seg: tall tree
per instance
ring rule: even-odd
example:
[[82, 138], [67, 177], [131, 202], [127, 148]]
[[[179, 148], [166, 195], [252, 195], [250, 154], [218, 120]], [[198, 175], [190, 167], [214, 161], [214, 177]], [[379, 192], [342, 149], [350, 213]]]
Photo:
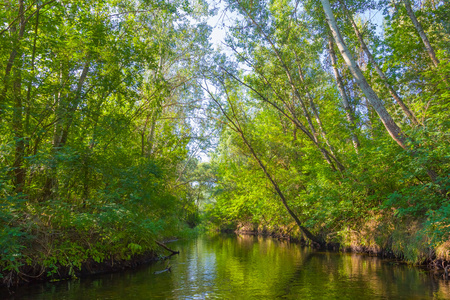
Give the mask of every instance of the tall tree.
[[423, 29], [421, 24], [420, 23], [417, 19], [412, 9], [411, 4], [409, 0], [402, 0], [405, 6], [407, 13], [411, 20], [421, 39], [430, 58], [435, 67], [438, 67], [439, 63], [439, 61], [436, 56], [434, 49], [429, 41], [427, 36]]
[[[227, 121], [227, 126], [238, 134], [249, 151], [254, 160], [255, 160], [275, 190], [286, 210], [296, 223], [305, 236], [310, 240], [322, 246], [324, 243], [322, 239], [314, 235], [305, 227], [296, 214], [290, 207], [284, 194], [281, 190], [279, 185], [269, 172], [266, 166], [259, 156], [256, 152], [250, 141], [247, 137], [243, 127], [243, 121], [239, 116], [239, 109], [234, 105], [233, 100], [231, 95], [232, 91], [225, 90], [225, 98], [226, 103], [229, 108], [227, 109], [222, 105], [220, 100], [210, 91], [206, 84], [205, 90], [208, 94], [213, 102], [217, 105], [220, 111]], [[228, 89], [223, 81], [221, 84], [224, 89]]]
[[346, 93], [344, 84], [338, 68], [337, 61], [334, 49], [334, 44], [330, 35], [328, 45], [328, 49], [331, 60], [333, 70], [337, 86], [342, 99], [342, 103], [344, 108], [347, 120], [350, 126], [352, 141], [354, 147], [356, 152], [359, 152], [360, 143], [355, 131], [356, 127], [353, 112], [351, 108], [349, 100]]
[[393, 98], [398, 104], [400, 106], [404, 113], [410, 120], [414, 125], [419, 125], [418, 121], [414, 114], [406, 104], [405, 104], [396, 91], [389, 82], [388, 78], [386, 76], [376, 61], [366, 44], [360, 31], [353, 18], [353, 17], [347, 8], [344, 2], [340, 0], [340, 3], [343, 8], [344, 12], [351, 24], [355, 31], [355, 33], [365, 54], [366, 54], [369, 61], [373, 66], [381, 79], [383, 83]]
[[335, 42], [342, 55], [347, 66], [355, 79], [356, 82], [365, 95], [368, 100], [374, 108], [384, 125], [390, 135], [402, 148], [406, 149], [407, 140], [404, 134], [386, 109], [382, 102], [367, 81], [353, 57], [341, 35], [331, 8], [330, 2], [327, 0], [321, 0], [322, 5], [326, 18], [328, 24]]

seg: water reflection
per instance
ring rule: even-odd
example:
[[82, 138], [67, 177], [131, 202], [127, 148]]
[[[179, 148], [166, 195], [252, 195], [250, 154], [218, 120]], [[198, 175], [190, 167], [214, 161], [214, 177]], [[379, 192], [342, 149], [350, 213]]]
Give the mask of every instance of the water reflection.
[[201, 237], [195, 240], [174, 243], [170, 246], [181, 250], [180, 254], [171, 258], [172, 271], [159, 274], [152, 274], [158, 270], [164, 269], [166, 263], [159, 263], [136, 270], [53, 284], [39, 285], [21, 289], [17, 294], [6, 299], [240, 299], [378, 299], [450, 299], [450, 287], [449, 282], [436, 279], [429, 273], [417, 268], [394, 264], [374, 257], [352, 254], [341, 254], [329, 252], [319, 252], [283, 241], [251, 236], [228, 236], [218, 235]]

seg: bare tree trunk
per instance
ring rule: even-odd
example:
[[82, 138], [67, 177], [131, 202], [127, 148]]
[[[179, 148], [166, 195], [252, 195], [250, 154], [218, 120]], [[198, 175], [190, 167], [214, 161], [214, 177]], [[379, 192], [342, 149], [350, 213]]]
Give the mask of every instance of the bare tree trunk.
[[[407, 148], [407, 138], [392, 118], [381, 101], [368, 83], [352, 56], [341, 35], [334, 17], [329, 0], [321, 0], [322, 5], [325, 13], [327, 22], [331, 30], [334, 39], [348, 67], [360, 89], [361, 89], [370, 103], [377, 113], [391, 137], [396, 141], [399, 146], [406, 150]], [[424, 166], [425, 169], [432, 182], [435, 182], [437, 176], [435, 171], [427, 166]], [[413, 150], [413, 155], [417, 155], [417, 152]]]
[[383, 104], [369, 84], [356, 63], [343, 39], [337, 26], [337, 24], [333, 14], [329, 0], [321, 0], [322, 6], [324, 10], [327, 22], [331, 30], [334, 39], [350, 71], [359, 87], [363, 92], [379, 116], [382, 122], [390, 135], [402, 148], [406, 149], [406, 137], [386, 109]]
[[347, 94], [345, 91], [344, 84], [340, 75], [337, 65], [337, 61], [334, 50], [334, 45], [331, 37], [329, 37], [328, 49], [330, 56], [333, 68], [334, 73], [338, 88], [340, 94], [342, 99], [342, 103], [345, 111], [347, 120], [350, 126], [350, 132], [352, 140], [353, 145], [356, 153], [359, 153], [360, 142], [355, 132], [356, 127], [354, 118], [353, 113], [348, 100]]
[[399, 105], [402, 109], [404, 113], [411, 121], [415, 125], [419, 125], [418, 121], [414, 114], [402, 100], [398, 94], [391, 85], [388, 80], [384, 73], [378, 65], [363, 39], [362, 35], [353, 19], [352, 15], [351, 15], [346, 6], [342, 1], [340, 1], [345, 13], [350, 21], [363, 50], [366, 54], [369, 60], [375, 68], [376, 71], [382, 80], [383, 83], [388, 90], [391, 95], [394, 99]]
[[427, 52], [433, 63], [435, 67], [438, 67], [439, 63], [439, 61], [436, 57], [434, 50], [429, 41], [420, 23], [417, 19], [413, 11], [409, 0], [402, 0], [405, 6], [407, 13], [423, 42]]
[[257, 162], [264, 173], [271, 183], [281, 200], [283, 205], [288, 212], [291, 217], [292, 217], [303, 233], [308, 239], [320, 245], [320, 246], [324, 246], [324, 241], [318, 237], [312, 234], [307, 228], [303, 226], [301, 222], [295, 213], [290, 208], [284, 195], [279, 187], [277, 183], [272, 177], [261, 160], [259, 158], [254, 150], [250, 144], [245, 137], [242, 131], [240, 129], [239, 133], [244, 142], [254, 158]]

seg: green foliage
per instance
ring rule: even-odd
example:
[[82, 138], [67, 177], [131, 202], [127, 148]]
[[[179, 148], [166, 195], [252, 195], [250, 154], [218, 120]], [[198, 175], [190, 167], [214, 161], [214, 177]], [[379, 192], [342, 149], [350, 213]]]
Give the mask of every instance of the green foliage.
[[[351, 246], [362, 245], [389, 249], [413, 262], [421, 261], [448, 238], [448, 212], [450, 159], [449, 128], [449, 25], [448, 3], [426, 1], [413, 9], [440, 61], [437, 66], [432, 62], [416, 29], [402, 3], [363, 1], [340, 1], [331, 3], [340, 30], [351, 53], [355, 57], [369, 84], [380, 99], [406, 141], [400, 147], [365, 98], [370, 97], [362, 93], [338, 52], [336, 66], [331, 66], [327, 54], [329, 30], [322, 10], [317, 1], [304, 1], [301, 8], [293, 1], [251, 2], [230, 2], [231, 9], [238, 15], [225, 42], [233, 52], [235, 60], [245, 67], [245, 71], [235, 71], [236, 65], [217, 58], [215, 64], [220, 71], [206, 71], [209, 80], [218, 82], [213, 93], [208, 89], [215, 118], [221, 121], [219, 143], [211, 160], [217, 179], [211, 202], [203, 211], [212, 228], [235, 229], [249, 223], [253, 228], [295, 226], [294, 221], [280, 202], [280, 192], [287, 198], [287, 204], [305, 227], [328, 240]], [[386, 77], [385, 81], [363, 51], [348, 15], [352, 16], [369, 50]], [[387, 89], [394, 90], [414, 114], [420, 124], [414, 124]], [[384, 24], [373, 23], [375, 18], [367, 19], [368, 7], [385, 11]], [[344, 108], [342, 90], [337, 90], [335, 74], [339, 74], [350, 108]], [[383, 228], [382, 233], [364, 236], [361, 231], [375, 232], [377, 228]], [[360, 145], [356, 150], [353, 142], [356, 135]], [[327, 160], [324, 150], [333, 155], [333, 159]], [[342, 6], [344, 2], [348, 10], [346, 15]], [[280, 191], [276, 191], [273, 178]], [[338, 160], [342, 167], [336, 167]]]
[[450, 205], [447, 200], [447, 203], [442, 205], [439, 209], [430, 211], [427, 214], [427, 220], [425, 224], [424, 232], [429, 236], [430, 240], [430, 246], [436, 247], [444, 242], [449, 240], [450, 236], [449, 237], [450, 219]]
[[[435, 51], [439, 64], [432, 63], [414, 26], [402, 4], [392, 8], [388, 2], [345, 1], [369, 49], [387, 78], [385, 83], [364, 53], [341, 3], [332, 4], [337, 23], [352, 55], [357, 58], [366, 79], [401, 132], [402, 148], [397, 144], [357, 86], [352, 74], [343, 65], [343, 59], [339, 54], [335, 66], [329, 63], [328, 30], [323, 12], [317, 1], [306, 1], [300, 5], [292, 1], [230, 1], [227, 6], [238, 17], [230, 26], [225, 44], [232, 53], [212, 53], [208, 39], [211, 30], [203, 18], [211, 13], [204, 1], [78, 1], [22, 2], [6, 2], [0, 13], [0, 60], [6, 63], [0, 70], [0, 275], [11, 271], [17, 274], [29, 267], [43, 266], [51, 276], [66, 267], [71, 277], [89, 260], [124, 259], [153, 250], [155, 240], [172, 236], [188, 236], [198, 224], [230, 230], [249, 223], [254, 228], [294, 228], [294, 222], [286, 207], [314, 234], [336, 241], [345, 241], [351, 234], [368, 224], [377, 229], [384, 218], [404, 226], [399, 229], [384, 227], [382, 237], [373, 238], [383, 248], [391, 238], [391, 248], [412, 260], [420, 260], [427, 247], [434, 248], [448, 239], [450, 168], [449, 119], [449, 3], [426, 1], [414, 11]], [[386, 90], [389, 83], [416, 116], [419, 124], [414, 124]], [[382, 28], [365, 17], [366, 8], [382, 9], [386, 17]], [[202, 163], [194, 156], [209, 147], [215, 148], [208, 163]], [[336, 89], [336, 73], [345, 87]], [[370, 238], [360, 238], [359, 243], [371, 244]]]
[[[198, 75], [198, 68], [195, 64], [209, 49], [207, 37], [210, 30], [202, 18], [209, 13], [205, 2], [190, 3], [186, 1], [77, 1], [24, 2], [4, 3], [0, 15], [0, 60], [6, 62], [0, 73], [0, 274], [19, 274], [27, 270], [43, 270], [53, 276], [66, 269], [71, 277], [85, 264], [94, 261], [130, 259], [134, 256], [155, 250], [154, 240], [190, 234], [186, 223], [197, 225], [199, 218], [189, 197], [179, 197], [177, 186], [183, 166], [189, 159], [189, 146], [195, 129], [190, 119], [196, 113], [199, 88], [192, 79]], [[192, 214], [184, 215], [186, 207]]]

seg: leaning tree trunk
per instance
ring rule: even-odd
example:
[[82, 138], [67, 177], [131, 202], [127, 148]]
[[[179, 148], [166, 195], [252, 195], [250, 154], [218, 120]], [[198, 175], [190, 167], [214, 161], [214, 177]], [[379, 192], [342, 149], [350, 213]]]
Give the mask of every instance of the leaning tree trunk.
[[[90, 65], [89, 59], [84, 65], [84, 66], [77, 84], [77, 88], [74, 92], [74, 98], [66, 99], [68, 103], [63, 104], [61, 100], [61, 95], [58, 95], [56, 114], [58, 120], [55, 124], [53, 142], [53, 153], [55, 154], [59, 152], [66, 144], [73, 121], [74, 115], [82, 99], [82, 88], [87, 78]], [[53, 190], [56, 184], [56, 164], [52, 161], [44, 186], [42, 199], [45, 200], [53, 195]], [[61, 79], [62, 75], [60, 75]]]
[[322, 246], [324, 245], [324, 241], [318, 237], [314, 235], [305, 227], [303, 225], [297, 216], [290, 208], [284, 195], [279, 187], [277, 183], [272, 177], [261, 160], [259, 158], [254, 150], [245, 137], [242, 131], [239, 132], [244, 142], [250, 151], [255, 160], [256, 160], [266, 176], [269, 180], [277, 193], [281, 200], [283, 205], [290, 215], [295, 221], [305, 236], [312, 241]]
[[318, 244], [322, 247], [325, 243], [321, 238], [316, 236], [309, 231], [302, 223], [297, 216], [294, 211], [292, 211], [287, 202], [287, 200], [280, 188], [278, 184], [273, 178], [268, 171], [265, 165], [260, 159], [253, 148], [250, 143], [247, 139], [241, 126], [237, 118], [236, 112], [230, 102], [235, 121], [233, 119], [225, 110], [217, 99], [216, 100], [207, 88], [207, 92], [211, 97], [211, 98], [218, 106], [220, 110], [225, 117], [229, 122], [228, 126], [234, 131], [238, 133], [244, 143], [249, 150], [251, 154], [258, 164], [263, 171], [265, 175], [269, 180], [274, 188], [277, 194], [280, 198], [283, 205], [289, 214], [294, 220], [299, 227], [303, 234], [310, 240]]
[[438, 67], [439, 63], [439, 61], [436, 56], [434, 50], [429, 41], [420, 23], [417, 19], [413, 11], [409, 0], [403, 0], [407, 13], [411, 20], [419, 35], [423, 42], [427, 52], [433, 63], [435, 67]]
[[[317, 139], [314, 136], [306, 127], [297, 117], [292, 105], [289, 105], [277, 92], [272, 86], [269, 82], [265, 76], [256, 69], [260, 76], [265, 82], [272, 90], [281, 102], [286, 107], [289, 112], [289, 114], [285, 111], [273, 101], [270, 100], [251, 86], [242, 81], [229, 72], [225, 69], [223, 69], [228, 75], [244, 86], [248, 88], [257, 94], [263, 101], [267, 103], [273, 107], [289, 120], [299, 129], [312, 141], [314, 145], [322, 154], [325, 160], [330, 166], [333, 171], [345, 170], [344, 166], [337, 158], [337, 157], [327, 151], [320, 143], [316, 142]], [[333, 162], [333, 161], [337, 164], [337, 170]]]
[[363, 92], [379, 116], [382, 122], [390, 135], [402, 148], [406, 149], [406, 138], [402, 131], [392, 118], [388, 111], [386, 109], [383, 104], [367, 81], [359, 67], [356, 63], [341, 35], [334, 17], [329, 0], [321, 0], [322, 5], [325, 13], [326, 19], [338, 48], [342, 55], [346, 64], [359, 87]]
[[[302, 109], [304, 115], [308, 123], [310, 130], [312, 134], [313, 141], [316, 145], [320, 145], [321, 141], [318, 139], [318, 135], [313, 124], [311, 117], [308, 112], [304, 102], [295, 84], [290, 71], [280, 53], [270, 37], [264, 33], [261, 26], [256, 21], [242, 4], [239, 0], [235, 0], [240, 6], [247, 16], [256, 27], [260, 29], [259, 32], [262, 36], [271, 46], [274, 51], [275, 55], [281, 64], [284, 70], [291, 88]], [[332, 151], [329, 152], [324, 150], [321, 146], [319, 148], [325, 160], [331, 167], [334, 171], [336, 170], [332, 162], [332, 158], [336, 162], [340, 171], [342, 171], [346, 168], [339, 161]], [[288, 109], [291, 111], [293, 109]]]
[[75, 92], [75, 96], [70, 102], [68, 106], [68, 112], [64, 121], [65, 121], [64, 127], [61, 135], [59, 140], [57, 144], [58, 149], [62, 147], [66, 144], [68, 137], [69, 131], [72, 125], [73, 121], [74, 115], [82, 99], [82, 88], [87, 77], [90, 65], [90, 61], [87, 61], [84, 65], [82, 72], [78, 81], [77, 88]]
[[[321, 0], [322, 5], [326, 16], [326, 19], [332, 33], [334, 39], [348, 67], [360, 89], [361, 89], [370, 103], [377, 113], [391, 137], [396, 141], [399, 146], [406, 150], [407, 148], [407, 141], [406, 137], [399, 127], [392, 118], [375, 92], [368, 83], [361, 71], [359, 67], [356, 63], [344, 41], [337, 26], [337, 24], [333, 14], [329, 0]], [[435, 183], [437, 175], [434, 170], [433, 170], [427, 166], [424, 166], [431, 180]], [[417, 155], [417, 152], [413, 150], [413, 155]]]
[[365, 43], [361, 33], [358, 28], [346, 6], [342, 1], [340, 1], [347, 17], [350, 21], [357, 37], [360, 43], [361, 47], [366, 54], [369, 60], [382, 80], [383, 83], [388, 90], [391, 95], [401, 108], [406, 116], [409, 118], [414, 125], [419, 125], [418, 121], [414, 114], [402, 100], [398, 94], [391, 85], [383, 71], [381, 69]]
[[340, 75], [338, 68], [336, 56], [334, 50], [334, 45], [330, 36], [329, 41], [329, 45], [328, 49], [330, 56], [334, 73], [336, 80], [338, 88], [340, 94], [342, 99], [342, 103], [345, 111], [347, 120], [350, 126], [350, 132], [352, 140], [353, 145], [355, 149], [356, 153], [359, 153], [360, 142], [355, 132], [355, 122], [352, 110], [350, 106], [350, 103], [348, 99], [347, 94], [345, 91], [344, 84]]
[[[304, 88], [304, 90], [309, 101], [310, 106], [315, 118], [317, 123], [319, 127], [319, 130], [332, 155], [336, 156], [334, 149], [329, 140], [328, 137], [327, 133], [324, 127], [313, 99], [306, 84], [302, 69], [299, 62], [298, 62], [297, 67], [299, 76]], [[297, 53], [295, 53], [296, 58], [298, 61]]]

